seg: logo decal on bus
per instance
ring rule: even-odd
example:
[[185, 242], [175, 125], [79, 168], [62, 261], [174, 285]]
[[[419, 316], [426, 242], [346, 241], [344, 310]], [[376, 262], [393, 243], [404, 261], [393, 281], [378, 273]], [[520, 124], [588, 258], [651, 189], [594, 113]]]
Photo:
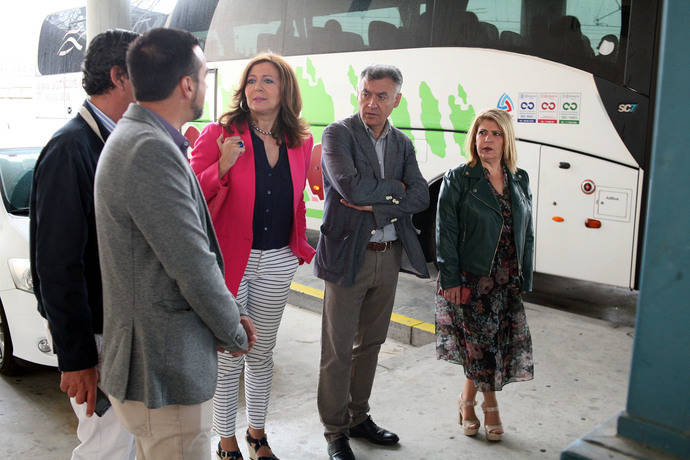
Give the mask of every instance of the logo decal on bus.
[[560, 93], [539, 93], [538, 101], [539, 101], [538, 105], [539, 109], [537, 122], [541, 124], [557, 124], [558, 119], [557, 107], [561, 106], [559, 105]]
[[84, 45], [78, 42], [82, 39], [86, 32], [76, 29], [72, 29], [67, 32], [63, 37], [63, 42], [60, 47], [58, 51], [58, 56], [64, 56], [70, 53], [75, 49], [78, 51], [82, 51]]
[[623, 103], [618, 105], [618, 112], [623, 113], [631, 113], [635, 112], [636, 109], [638, 104], [633, 103], [629, 103], [627, 104]]
[[574, 124], [576, 125], [580, 123], [581, 93], [561, 93], [559, 98], [560, 106], [558, 121], [559, 124]]
[[580, 124], [581, 93], [548, 93], [520, 92], [517, 107], [518, 112], [517, 123], [536, 123], [549, 125], [554, 124]]
[[522, 92], [519, 95], [517, 123], [536, 123], [537, 121], [538, 93]]
[[513, 111], [513, 107], [514, 105], [512, 100], [508, 94], [507, 93], [503, 93], [499, 99], [498, 103], [497, 104], [497, 108], [504, 110], [510, 113], [514, 112]]

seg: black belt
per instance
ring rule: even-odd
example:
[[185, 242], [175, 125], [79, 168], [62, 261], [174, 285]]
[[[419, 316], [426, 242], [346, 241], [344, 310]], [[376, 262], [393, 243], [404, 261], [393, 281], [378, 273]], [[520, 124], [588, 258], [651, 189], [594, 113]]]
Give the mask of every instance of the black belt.
[[385, 251], [391, 248], [396, 241], [397, 243], [397, 239], [392, 241], [382, 242], [368, 242], [367, 247], [368, 250], [379, 252]]

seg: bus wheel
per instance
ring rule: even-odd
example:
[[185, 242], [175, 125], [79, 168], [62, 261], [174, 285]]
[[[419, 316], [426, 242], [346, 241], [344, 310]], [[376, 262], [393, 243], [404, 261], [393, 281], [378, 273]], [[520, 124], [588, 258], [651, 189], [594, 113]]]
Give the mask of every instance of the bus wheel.
[[16, 375], [22, 370], [13, 355], [13, 348], [9, 328], [4, 310], [0, 303], [0, 374], [9, 376]]

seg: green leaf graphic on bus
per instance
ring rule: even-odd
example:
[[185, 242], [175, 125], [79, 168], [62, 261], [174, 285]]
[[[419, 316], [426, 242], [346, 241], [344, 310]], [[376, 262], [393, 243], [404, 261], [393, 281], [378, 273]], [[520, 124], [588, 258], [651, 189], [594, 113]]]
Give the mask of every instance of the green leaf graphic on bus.
[[[463, 87], [459, 83], [457, 96], [451, 95], [447, 98], [451, 112], [449, 117], [454, 130], [459, 131], [468, 131], [471, 123], [475, 115], [475, 111], [472, 105], [467, 103], [467, 94]], [[452, 136], [458, 145], [463, 156], [467, 157], [464, 146], [467, 133], [454, 132]]]
[[348, 71], [348, 78], [353, 88], [353, 93], [350, 94], [350, 102], [353, 107], [353, 113], [358, 112], [357, 90], [358, 78], [354, 69], [352, 65], [350, 65]]
[[311, 123], [322, 124], [329, 124], [335, 120], [335, 112], [333, 98], [326, 92], [324, 81], [320, 76], [317, 80], [316, 74], [316, 70], [310, 58], [307, 58], [306, 65], [306, 76], [303, 67], [297, 66], [295, 70], [303, 101], [302, 116]]
[[390, 117], [392, 122], [393, 126], [397, 127], [407, 135], [411, 140], [414, 144], [414, 137], [410, 129], [404, 129], [411, 127], [410, 112], [409, 114], [408, 102], [406, 98], [402, 96], [399, 106], [393, 110]]
[[218, 116], [228, 111], [232, 102], [233, 96], [236, 89], [236, 85], [234, 84], [230, 87], [232, 88], [228, 90], [224, 84], [223, 85], [222, 73], [218, 73], [218, 88], [220, 92], [221, 96], [221, 106], [218, 111]]
[[441, 129], [441, 114], [439, 108], [439, 101], [434, 96], [427, 82], [422, 81], [419, 88], [419, 93], [421, 101], [421, 119], [423, 127], [426, 129], [425, 136], [427, 142], [433, 154], [442, 158], [445, 157], [446, 145], [443, 131], [432, 131], [428, 129]]

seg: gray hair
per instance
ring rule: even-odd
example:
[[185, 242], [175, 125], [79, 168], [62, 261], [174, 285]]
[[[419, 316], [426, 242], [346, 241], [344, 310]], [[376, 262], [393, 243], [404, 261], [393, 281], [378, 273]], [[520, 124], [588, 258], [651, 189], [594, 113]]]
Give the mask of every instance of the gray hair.
[[400, 71], [396, 66], [387, 64], [372, 64], [363, 69], [360, 75], [360, 80], [379, 80], [385, 78], [389, 78], [397, 85], [397, 92], [400, 92], [403, 81], [402, 75]]

